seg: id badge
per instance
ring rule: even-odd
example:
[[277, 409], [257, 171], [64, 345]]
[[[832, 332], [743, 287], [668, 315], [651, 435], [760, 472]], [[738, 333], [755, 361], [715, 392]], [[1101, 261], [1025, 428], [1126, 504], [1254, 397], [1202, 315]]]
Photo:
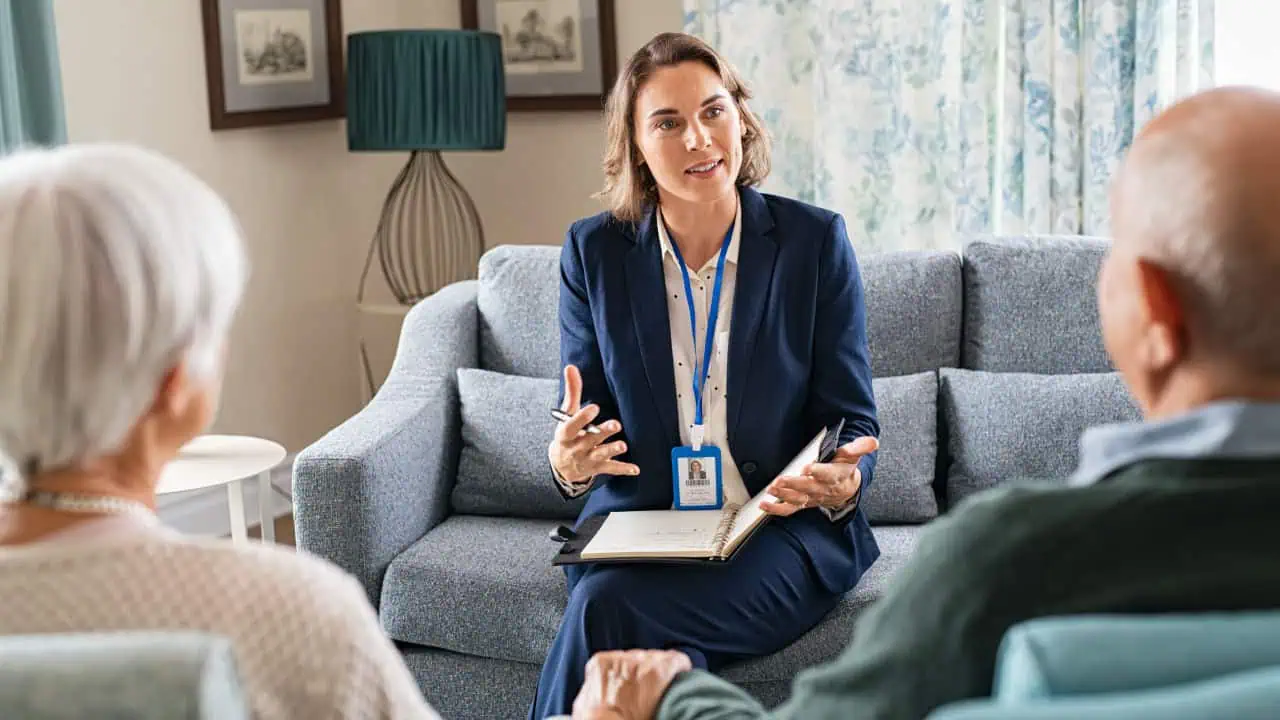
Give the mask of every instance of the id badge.
[[675, 447], [671, 451], [674, 505], [677, 510], [695, 510], [718, 509], [723, 505], [723, 490], [721, 452], [719, 448], [711, 445], [704, 445], [696, 451], [690, 446]]

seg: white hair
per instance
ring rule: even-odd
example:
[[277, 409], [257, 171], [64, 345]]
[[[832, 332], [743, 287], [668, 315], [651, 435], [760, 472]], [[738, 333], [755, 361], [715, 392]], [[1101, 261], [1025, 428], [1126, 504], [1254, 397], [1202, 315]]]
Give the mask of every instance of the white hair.
[[117, 450], [152, 403], [167, 373], [182, 362], [197, 380], [213, 380], [220, 369], [223, 346], [246, 282], [247, 263], [239, 227], [224, 200], [194, 175], [164, 156], [135, 147], [103, 144], [24, 150], [0, 159], [0, 450], [13, 468], [24, 472], [64, 468]]

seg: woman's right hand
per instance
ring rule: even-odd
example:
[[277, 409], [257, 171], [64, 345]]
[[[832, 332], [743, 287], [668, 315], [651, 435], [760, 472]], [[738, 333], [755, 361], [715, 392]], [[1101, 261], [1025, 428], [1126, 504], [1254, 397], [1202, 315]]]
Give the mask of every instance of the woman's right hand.
[[571, 419], [558, 424], [548, 450], [551, 465], [565, 481], [571, 484], [589, 483], [596, 474], [639, 475], [639, 468], [633, 464], [613, 459], [627, 450], [626, 443], [622, 440], [605, 442], [622, 430], [620, 421], [610, 420], [600, 425], [601, 434], [589, 433], [585, 428], [599, 415], [599, 407], [593, 403], [581, 408], [582, 378], [575, 365], [567, 365], [564, 371], [565, 394], [561, 408]]

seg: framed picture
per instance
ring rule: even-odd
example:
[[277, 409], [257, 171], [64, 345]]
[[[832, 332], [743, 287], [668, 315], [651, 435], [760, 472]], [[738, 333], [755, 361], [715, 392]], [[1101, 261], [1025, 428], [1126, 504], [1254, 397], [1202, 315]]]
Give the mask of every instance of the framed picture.
[[345, 91], [343, 81], [343, 35], [341, 23], [341, 0], [202, 0], [204, 39], [211, 128], [217, 130], [341, 118], [345, 111]]
[[502, 36], [508, 109], [517, 111], [570, 110], [601, 110], [616, 75], [616, 38], [614, 22], [614, 0], [461, 0], [463, 28], [494, 31]]

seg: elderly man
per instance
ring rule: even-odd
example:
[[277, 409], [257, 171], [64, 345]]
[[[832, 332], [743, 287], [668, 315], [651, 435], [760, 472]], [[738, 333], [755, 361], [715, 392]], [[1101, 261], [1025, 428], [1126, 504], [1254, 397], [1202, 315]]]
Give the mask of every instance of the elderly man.
[[1098, 293], [1105, 346], [1144, 415], [1143, 423], [1092, 429], [1082, 438], [1079, 470], [1066, 488], [1004, 488], [986, 494], [933, 524], [892, 589], [860, 621], [853, 644], [833, 663], [801, 673], [789, 701], [769, 713], [743, 691], [711, 675], [689, 669], [688, 660], [676, 652], [638, 651], [601, 654], [592, 659], [574, 718], [649, 717], [684, 720], [699, 718], [919, 718], [952, 700], [989, 695], [999, 640], [1012, 625], [1039, 616], [1102, 612], [1199, 611], [1280, 608], [1280, 525], [1274, 518], [1280, 503], [1280, 330], [1273, 313], [1280, 304], [1280, 95], [1248, 89], [1218, 89], [1184, 100], [1148, 125], [1134, 144], [1114, 184], [1112, 198], [1114, 243], [1100, 275]]

